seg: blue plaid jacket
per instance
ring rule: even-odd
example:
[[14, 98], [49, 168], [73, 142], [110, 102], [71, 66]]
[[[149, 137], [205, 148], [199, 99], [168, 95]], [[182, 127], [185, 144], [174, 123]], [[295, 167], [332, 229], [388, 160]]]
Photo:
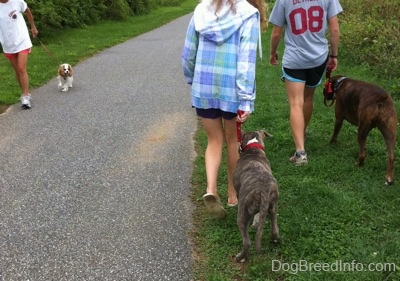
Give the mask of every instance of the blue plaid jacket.
[[222, 16], [210, 20], [210, 15], [201, 14], [202, 9], [198, 6], [189, 24], [182, 55], [182, 62], [183, 72], [187, 83], [191, 84], [192, 106], [203, 109], [215, 108], [234, 113], [240, 110], [253, 112], [255, 96], [255, 73], [257, 46], [260, 32], [259, 12], [246, 1], [237, 1], [242, 2], [242, 6], [238, 7], [236, 14], [229, 13], [226, 17]]

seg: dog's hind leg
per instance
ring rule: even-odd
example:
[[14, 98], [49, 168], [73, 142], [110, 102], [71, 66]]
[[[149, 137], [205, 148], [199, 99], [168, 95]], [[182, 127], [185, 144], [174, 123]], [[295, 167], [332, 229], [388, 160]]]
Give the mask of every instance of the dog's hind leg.
[[236, 255], [235, 260], [238, 262], [244, 263], [248, 257], [249, 249], [251, 244], [248, 232], [248, 228], [250, 220], [250, 215], [246, 213], [246, 214], [243, 213], [238, 210], [237, 223], [240, 232], [242, 236], [242, 251]]
[[255, 237], [255, 247], [257, 254], [261, 254], [261, 241], [263, 232], [265, 225], [266, 219], [267, 213], [268, 215], [269, 204], [267, 203], [266, 205], [262, 205], [263, 210], [260, 210], [259, 216], [259, 220], [257, 225], [257, 229]]
[[362, 122], [360, 118], [360, 120], [358, 128], [358, 136], [359, 152], [357, 165], [359, 166], [363, 166], [364, 161], [366, 157], [366, 143], [367, 137], [372, 128], [371, 129], [371, 124]]
[[271, 223], [271, 241], [274, 243], [279, 243], [280, 238], [279, 233], [279, 229], [277, 221], [277, 200], [274, 201], [276, 202], [271, 203], [270, 208], [270, 213], [269, 211]]
[[336, 144], [338, 136], [339, 133], [342, 127], [344, 119], [340, 117], [336, 117], [335, 121], [334, 130], [332, 137], [330, 141], [331, 144]]
[[271, 241], [274, 243], [279, 243], [280, 236], [279, 235], [279, 229], [277, 220], [278, 202], [279, 193], [278, 192], [278, 186], [276, 186], [275, 191], [270, 192], [270, 199], [269, 212], [271, 227]]
[[386, 144], [387, 150], [388, 159], [387, 162], [387, 167], [385, 184], [388, 185], [392, 185], [394, 182], [394, 152], [396, 140], [396, 134], [397, 118], [391, 118], [388, 122], [388, 123], [382, 126], [378, 126], [378, 128], [381, 132], [384, 138]]

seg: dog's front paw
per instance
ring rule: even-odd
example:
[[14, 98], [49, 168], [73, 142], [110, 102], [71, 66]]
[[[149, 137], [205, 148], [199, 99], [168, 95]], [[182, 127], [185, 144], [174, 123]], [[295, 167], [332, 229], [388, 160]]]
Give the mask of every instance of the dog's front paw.
[[62, 90], [64, 92], [68, 91], [68, 87], [63, 87]]
[[246, 257], [243, 257], [245, 256], [241, 253], [238, 253], [235, 258], [236, 262], [238, 262], [242, 263], [246, 262]]

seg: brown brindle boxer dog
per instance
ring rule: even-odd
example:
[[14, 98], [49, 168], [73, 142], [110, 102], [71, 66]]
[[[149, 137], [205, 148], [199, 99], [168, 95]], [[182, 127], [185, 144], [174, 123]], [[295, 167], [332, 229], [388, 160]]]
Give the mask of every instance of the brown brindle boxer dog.
[[233, 176], [233, 182], [238, 198], [238, 203], [237, 224], [242, 236], [243, 243], [242, 250], [235, 258], [237, 262], [245, 262], [248, 256], [250, 244], [250, 240], [248, 232], [248, 227], [254, 216], [255, 221], [252, 225], [256, 227], [255, 246], [258, 255], [261, 251], [261, 238], [267, 216], [270, 215], [271, 225], [271, 238], [273, 242], [279, 242], [279, 231], [277, 221], [278, 184], [271, 171], [270, 163], [264, 151], [264, 139], [272, 136], [264, 131], [257, 131], [243, 133], [240, 148], [240, 157], [237, 163]]
[[358, 140], [359, 148], [358, 165], [362, 166], [366, 156], [366, 140], [369, 133], [373, 128], [378, 128], [382, 134], [386, 144], [388, 156], [386, 178], [386, 184], [390, 185], [394, 183], [394, 151], [396, 139], [396, 131], [398, 119], [396, 111], [391, 96], [383, 89], [373, 84], [338, 75], [330, 78], [330, 82], [335, 95], [336, 102], [335, 109], [335, 118], [336, 118], [333, 135], [330, 142], [336, 144], [338, 135], [343, 123], [343, 119], [352, 124], [358, 126]]

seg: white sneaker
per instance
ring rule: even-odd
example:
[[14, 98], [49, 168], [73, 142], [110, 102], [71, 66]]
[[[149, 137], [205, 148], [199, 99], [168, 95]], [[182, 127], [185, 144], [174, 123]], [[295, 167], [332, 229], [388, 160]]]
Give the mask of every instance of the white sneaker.
[[293, 156], [289, 158], [289, 161], [297, 166], [305, 164], [309, 163], [308, 162], [307, 155], [304, 151], [304, 153], [299, 153], [295, 152]]
[[22, 108], [27, 109], [31, 108], [31, 95], [29, 94], [27, 95], [21, 95], [21, 104]]

